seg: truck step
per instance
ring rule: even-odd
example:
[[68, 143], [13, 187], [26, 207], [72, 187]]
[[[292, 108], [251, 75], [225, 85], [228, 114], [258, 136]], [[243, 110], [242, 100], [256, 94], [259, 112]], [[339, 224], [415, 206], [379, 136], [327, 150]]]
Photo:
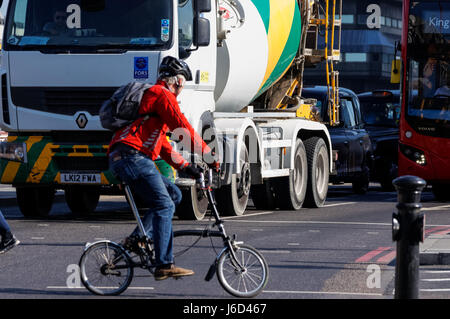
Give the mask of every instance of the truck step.
[[262, 173], [262, 178], [271, 178], [278, 177], [289, 176], [290, 174], [290, 169], [270, 169], [268, 170], [263, 170]]
[[292, 141], [290, 140], [265, 140], [262, 142], [262, 146], [264, 149], [273, 148], [281, 148], [285, 147], [287, 148], [292, 146]]

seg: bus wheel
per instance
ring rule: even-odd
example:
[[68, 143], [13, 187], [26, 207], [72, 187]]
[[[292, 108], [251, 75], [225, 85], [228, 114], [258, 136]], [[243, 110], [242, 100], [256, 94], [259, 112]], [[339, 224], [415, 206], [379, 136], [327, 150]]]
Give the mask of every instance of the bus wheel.
[[95, 211], [99, 201], [100, 195], [100, 188], [97, 186], [68, 186], [65, 190], [65, 198], [66, 202], [73, 214], [84, 216], [86, 216]]
[[215, 192], [219, 213], [223, 215], [234, 216], [240, 216], [244, 214], [246, 209], [249, 198], [251, 185], [251, 172], [248, 151], [246, 145], [242, 143], [238, 165], [240, 165], [240, 175], [233, 174], [230, 185], [223, 186]]
[[52, 207], [55, 195], [55, 189], [52, 187], [16, 187], [16, 196], [19, 207], [24, 217], [34, 218], [32, 217], [48, 217]]
[[307, 154], [308, 162], [308, 186], [305, 201], [305, 207], [317, 208], [323, 206], [326, 200], [328, 190], [329, 176], [329, 161], [328, 150], [323, 139], [318, 137], [313, 137], [308, 139], [304, 142]]

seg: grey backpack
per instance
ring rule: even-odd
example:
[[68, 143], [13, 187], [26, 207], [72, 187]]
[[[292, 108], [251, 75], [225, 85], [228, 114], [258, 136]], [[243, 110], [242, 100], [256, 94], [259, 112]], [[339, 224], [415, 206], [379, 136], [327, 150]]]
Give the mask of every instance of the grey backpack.
[[139, 82], [130, 82], [116, 90], [110, 99], [106, 100], [102, 105], [99, 112], [100, 119], [102, 127], [112, 131], [115, 131], [123, 127], [132, 123], [140, 117], [152, 116], [156, 114], [139, 115], [140, 103], [144, 93], [149, 88], [153, 86], [151, 84]]

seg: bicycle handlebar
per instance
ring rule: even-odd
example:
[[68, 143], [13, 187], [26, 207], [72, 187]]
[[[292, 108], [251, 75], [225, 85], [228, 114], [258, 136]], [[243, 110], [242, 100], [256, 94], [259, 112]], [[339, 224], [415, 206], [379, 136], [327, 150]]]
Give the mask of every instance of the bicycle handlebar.
[[[213, 169], [209, 168], [199, 167], [204, 171], [200, 173], [200, 178], [198, 179], [184, 177], [178, 178], [175, 181], [176, 186], [189, 187], [193, 186], [197, 184], [202, 188], [206, 188], [212, 186], [213, 176]], [[205, 171], [207, 174], [207, 179], [206, 176]]]

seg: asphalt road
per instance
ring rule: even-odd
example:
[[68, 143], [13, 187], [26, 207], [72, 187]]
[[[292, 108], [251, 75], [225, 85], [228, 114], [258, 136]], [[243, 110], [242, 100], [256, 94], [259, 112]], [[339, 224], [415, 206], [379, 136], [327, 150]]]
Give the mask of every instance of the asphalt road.
[[[270, 271], [270, 277], [266, 288], [255, 300], [274, 299], [393, 299], [395, 256], [395, 244], [391, 238], [391, 219], [396, 203], [396, 194], [382, 192], [374, 185], [367, 195], [354, 195], [348, 185], [331, 186], [325, 207], [318, 209], [303, 209], [299, 212], [248, 210], [244, 216], [227, 218], [225, 225], [229, 234], [236, 234], [238, 239], [257, 248], [266, 257]], [[88, 218], [73, 217], [64, 201], [55, 202], [50, 218], [43, 220], [24, 219], [16, 206], [1, 207], [15, 233], [22, 243], [15, 249], [0, 257], [0, 299], [19, 298], [23, 299], [40, 298], [44, 299], [65, 298], [89, 299], [98, 298], [82, 287], [77, 279], [77, 265], [86, 243], [104, 239], [119, 241], [131, 232], [136, 225], [123, 197], [102, 196], [97, 212]], [[204, 278], [222, 242], [216, 240], [201, 239], [198, 244], [187, 253], [176, 259], [178, 265], [193, 269], [196, 275], [180, 280], [169, 279], [157, 282], [145, 270], [137, 269], [131, 286], [119, 298], [184, 299], [224, 299], [232, 298], [220, 286], [216, 277], [207, 283]], [[421, 298], [450, 298], [446, 285], [450, 288], [449, 269], [444, 266], [421, 267], [421, 278], [430, 280], [421, 282]], [[426, 212], [427, 229], [439, 226], [450, 228], [448, 205], [434, 201], [432, 194], [426, 190], [421, 198], [424, 208], [436, 207]], [[182, 221], [174, 217], [174, 229], [202, 229], [208, 224], [207, 220], [200, 222]], [[439, 293], [431, 288], [439, 286], [444, 288]]]

